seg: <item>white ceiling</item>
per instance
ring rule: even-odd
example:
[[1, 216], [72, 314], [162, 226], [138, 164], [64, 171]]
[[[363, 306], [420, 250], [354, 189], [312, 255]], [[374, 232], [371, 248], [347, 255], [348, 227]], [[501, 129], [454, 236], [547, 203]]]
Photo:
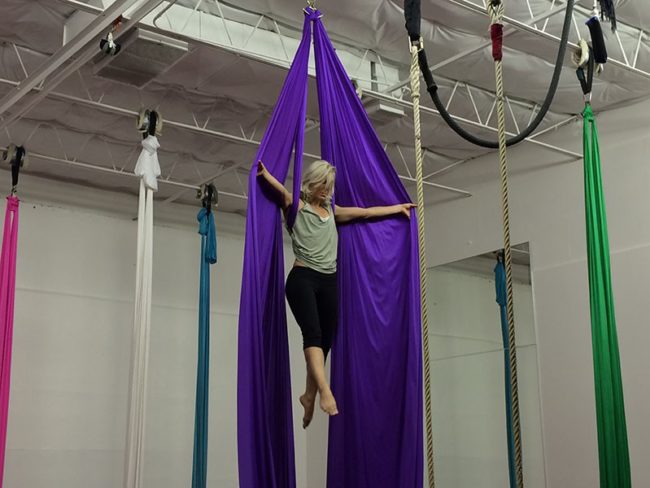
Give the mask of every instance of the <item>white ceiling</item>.
[[[157, 30], [188, 41], [191, 52], [142, 89], [93, 75], [92, 66], [85, 65], [53, 90], [42, 102], [0, 132], [0, 147], [12, 142], [25, 143], [30, 153], [48, 157], [34, 157], [27, 171], [43, 177], [134, 194], [138, 181], [114, 172], [132, 170], [137, 158], [139, 138], [132, 113], [142, 106], [158, 107], [166, 121], [159, 154], [164, 179], [192, 186], [213, 178], [223, 195], [219, 204], [224, 211], [242, 212], [245, 208], [246, 175], [285, 76], [289, 58], [293, 55], [302, 23], [302, 2], [291, 0], [248, 0], [231, 3], [205, 0], [181, 0], [156, 22]], [[324, 21], [350, 74], [362, 80], [370, 79], [370, 61], [376, 62], [378, 86], [373, 91], [381, 91], [406, 76], [408, 59], [401, 2], [386, 0], [329, 0], [322, 5]], [[0, 97], [12, 90], [14, 84], [32, 73], [61, 47], [63, 27], [75, 11], [75, 0], [1, 0], [0, 5], [0, 79]], [[600, 111], [627, 105], [650, 94], [650, 38], [637, 30], [650, 25], [650, 7], [637, 0], [619, 1], [620, 41], [608, 32], [610, 56], [621, 63], [610, 63], [594, 88], [594, 107]], [[518, 30], [506, 39], [505, 78], [512, 111], [507, 114], [510, 131], [527, 124], [534, 106], [544, 99], [558, 45], [556, 41], [538, 33]], [[476, 48], [487, 40], [488, 17], [468, 9], [469, 0], [423, 0], [423, 33], [431, 66], [466, 50]], [[443, 100], [450, 100], [451, 113], [478, 123], [495, 127], [494, 115], [486, 120], [493, 107], [493, 71], [489, 49], [485, 48], [436, 70]], [[433, 173], [459, 161], [476, 158], [486, 152], [459, 139], [435, 114], [424, 114], [424, 144], [428, 150], [424, 174]], [[372, 119], [404, 183], [410, 187], [409, 173], [414, 173], [410, 114], [407, 109], [404, 117]], [[568, 56], [559, 91], [542, 128], [570, 120], [565, 131], [577, 131], [574, 117], [584, 103]], [[523, 23], [565, 4], [548, 0], [506, 1], [507, 16]], [[464, 189], [481, 173], [475, 164], [460, 164], [450, 171], [433, 177], [428, 181]], [[194, 191], [161, 183], [157, 199], [195, 205]], [[572, 159], [578, 145], [545, 150], [548, 157], [534, 164], [551, 164]], [[427, 185], [427, 201], [460, 197], [459, 193]], [[317, 125], [307, 135], [305, 153], [319, 155]], [[559, 37], [563, 13], [550, 18], [545, 32]], [[310, 96], [308, 128], [319, 118], [316, 99]], [[382, 96], [408, 99], [408, 93], [398, 89]], [[494, 138], [493, 130], [470, 126], [475, 133]], [[576, 14], [576, 24], [586, 36], [581, 9]], [[113, 173], [81, 168], [79, 164], [98, 166]], [[554, 132], [540, 136], [539, 141], [553, 142]], [[33, 94], [9, 110], [14, 114]], [[636, 57], [636, 70], [624, 66], [625, 56], [631, 65]], [[373, 103], [374, 95], [364, 96], [365, 105]], [[424, 104], [432, 108], [431, 101], [423, 97]], [[309, 91], [315, 95], [313, 79]], [[144, 20], [150, 26], [153, 15]], [[578, 39], [572, 29], [571, 41]]]

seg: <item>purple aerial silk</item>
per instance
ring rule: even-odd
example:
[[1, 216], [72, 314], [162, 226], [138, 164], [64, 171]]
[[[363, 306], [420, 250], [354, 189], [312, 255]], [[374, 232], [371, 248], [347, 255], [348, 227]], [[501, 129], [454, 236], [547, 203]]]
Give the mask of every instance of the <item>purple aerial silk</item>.
[[[411, 220], [397, 216], [374, 222], [361, 222], [340, 227], [338, 260], [340, 313], [338, 334], [333, 346], [331, 384], [340, 414], [330, 420], [328, 455], [328, 488], [410, 488], [422, 486], [422, 377], [417, 225], [414, 211]], [[374, 130], [322, 24], [319, 20], [314, 26], [314, 38], [320, 111], [322, 156], [337, 167], [335, 195], [338, 206], [367, 207], [409, 202], [409, 197]]]
[[[414, 211], [409, 222], [403, 215], [339, 226], [339, 329], [332, 353], [332, 387], [341, 413], [329, 421], [328, 488], [421, 488], [422, 484], [422, 376], [417, 228]], [[255, 164], [251, 172], [239, 329], [239, 385], [238, 426], [240, 487], [245, 488], [295, 488], [294, 458], [289, 361], [285, 312], [281, 217], [274, 195], [257, 182]], [[310, 11], [306, 17], [303, 38], [258, 154], [278, 180], [285, 181], [293, 147], [297, 148], [294, 164], [294, 195], [298, 196], [299, 186], [311, 24], [313, 20], [323, 157], [337, 167], [335, 195], [337, 205], [365, 207], [403, 203], [410, 200], [369, 121], [353, 87], [328, 38], [317, 11]]]
[[308, 63], [311, 38], [311, 15], [305, 19], [303, 37], [250, 172], [244, 261], [240, 304], [238, 360], [238, 451], [240, 488], [296, 488], [295, 475], [289, 359], [284, 289], [283, 247], [281, 217], [276, 195], [268, 188], [259, 184], [256, 176], [258, 159], [262, 160], [270, 172], [280, 181], [286, 180], [292, 154], [295, 147], [294, 174], [294, 193], [300, 187], [306, 105]]

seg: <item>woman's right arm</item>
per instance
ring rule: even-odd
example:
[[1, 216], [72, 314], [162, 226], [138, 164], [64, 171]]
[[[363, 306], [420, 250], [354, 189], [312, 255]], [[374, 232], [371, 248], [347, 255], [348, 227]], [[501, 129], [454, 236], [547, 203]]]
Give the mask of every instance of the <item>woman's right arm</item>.
[[292, 205], [293, 201], [293, 197], [291, 193], [272, 175], [264, 165], [262, 161], [258, 161], [258, 167], [257, 176], [262, 178], [278, 193], [281, 198], [281, 206], [283, 210], [287, 209]]

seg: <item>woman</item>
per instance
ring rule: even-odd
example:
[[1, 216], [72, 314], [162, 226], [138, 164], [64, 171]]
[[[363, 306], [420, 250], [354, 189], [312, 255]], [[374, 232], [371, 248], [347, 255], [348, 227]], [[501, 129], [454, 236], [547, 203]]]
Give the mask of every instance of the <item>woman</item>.
[[[410, 211], [415, 205], [409, 203], [383, 207], [361, 208], [335, 206], [333, 216], [331, 205], [336, 173], [335, 168], [326, 161], [321, 160], [313, 162], [303, 178], [299, 206], [294, 226], [290, 231], [295, 261], [286, 283], [286, 296], [293, 314], [302, 331], [304, 353], [307, 366], [306, 391], [299, 399], [304, 409], [303, 429], [309, 425], [313, 417], [316, 395], [320, 394], [320, 408], [330, 416], [338, 414], [336, 401], [325, 376], [325, 361], [333, 342], [338, 316], [338, 297], [336, 271], [338, 238], [336, 224], [358, 220], [401, 214], [410, 219]], [[293, 196], [277, 179], [272, 176], [260, 160], [257, 175], [269, 184], [278, 194], [280, 205], [285, 215], [293, 202]]]

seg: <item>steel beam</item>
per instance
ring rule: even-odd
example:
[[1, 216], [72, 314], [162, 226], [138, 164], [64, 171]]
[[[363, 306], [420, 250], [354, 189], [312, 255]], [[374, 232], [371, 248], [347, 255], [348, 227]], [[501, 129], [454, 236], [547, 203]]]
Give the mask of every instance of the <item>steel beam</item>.
[[117, 0], [111, 6], [104, 10], [72, 39], [58, 50], [44, 63], [35, 71], [18, 85], [15, 89], [0, 100], [0, 115], [4, 114], [41, 82], [81, 50], [92, 40], [109, 27], [122, 13], [141, 0]]
[[[513, 26], [522, 31], [533, 34], [544, 39], [551, 40], [559, 44], [561, 38], [544, 30], [537, 29], [534, 27], [511, 17], [505, 16], [503, 20], [507, 24]], [[616, 67], [631, 72], [644, 78], [650, 78], [650, 72], [645, 71], [638, 68], [629, 63], [615, 59], [610, 56], [608, 59], [608, 65]], [[472, 12], [482, 14], [488, 17], [488, 13], [485, 7], [468, 0], [447, 0], [451, 3]], [[568, 46], [573, 49], [579, 49], [578, 45], [569, 41]], [[625, 27], [637, 32], [642, 30], [632, 26]], [[581, 11], [579, 5], [575, 10]], [[620, 26], [625, 25], [619, 22]], [[567, 57], [570, 54], [568, 50]]]
[[[62, 47], [60, 51], [73, 44], [77, 47], [60, 63], [57, 51], [42, 67], [21, 83], [14, 92], [7, 94], [0, 104], [0, 114], [2, 114], [39, 84], [45, 82], [40, 88], [39, 93], [12, 115], [4, 118], [0, 124], [0, 130], [6, 127], [16, 120], [23, 116], [47, 96], [47, 94], [82, 66], [91, 60], [98, 52], [98, 45], [86, 46], [97, 34], [89, 39], [87, 35], [82, 35], [89, 29], [87, 27]], [[123, 29], [114, 36], [116, 40], [132, 27], [137, 25], [147, 14], [164, 0], [120, 0], [111, 5], [105, 12], [112, 11], [116, 4], [122, 5], [127, 2], [131, 5], [138, 1], [143, 1], [134, 12], [131, 18], [127, 20]], [[68, 64], [64, 68], [57, 71], [51, 79], [46, 80], [46, 76], [54, 71], [72, 56], [82, 49], [83, 53]], [[119, 13], [111, 17], [107, 15], [100, 15], [101, 20], [111, 19], [108, 24], [112, 23], [120, 14]], [[49, 70], [49, 65], [56, 65], [53, 69]], [[48, 72], [45, 76], [40, 77], [42, 72]], [[90, 23], [95, 24], [98, 18]], [[81, 40], [85, 40], [85, 44], [81, 44]], [[75, 41], [81, 37], [80, 42]], [[117, 12], [122, 12], [121, 7]]]

